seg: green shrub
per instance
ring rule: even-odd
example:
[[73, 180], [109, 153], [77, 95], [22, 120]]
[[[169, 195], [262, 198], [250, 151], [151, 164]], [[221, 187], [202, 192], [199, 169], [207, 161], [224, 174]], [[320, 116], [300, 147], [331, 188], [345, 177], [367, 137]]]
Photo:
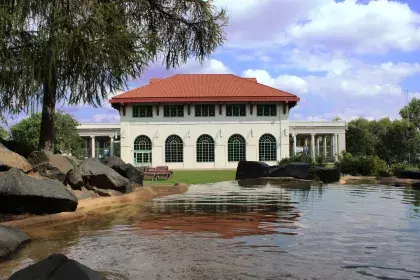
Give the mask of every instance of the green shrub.
[[381, 159], [377, 156], [353, 156], [349, 153], [343, 153], [340, 162], [342, 173], [351, 175], [356, 176], [360, 175], [363, 176], [377, 176], [380, 171], [383, 171], [388, 169], [385, 161]]
[[292, 156], [288, 158], [285, 158], [280, 161], [279, 162], [280, 165], [284, 164], [288, 164], [294, 162], [302, 162], [307, 163], [313, 165], [315, 164], [314, 160], [312, 159], [311, 155], [310, 155], [303, 153], [299, 153], [299, 154]]
[[390, 173], [396, 176], [398, 175], [398, 171], [405, 170], [409, 169], [411, 167], [408, 164], [404, 163], [393, 163], [395, 164], [391, 164], [389, 168]]

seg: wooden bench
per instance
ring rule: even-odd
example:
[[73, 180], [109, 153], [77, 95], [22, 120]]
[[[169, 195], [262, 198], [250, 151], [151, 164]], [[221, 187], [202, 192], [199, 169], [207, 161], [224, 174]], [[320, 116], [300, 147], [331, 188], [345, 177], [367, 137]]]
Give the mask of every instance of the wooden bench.
[[147, 180], [157, 180], [162, 179], [167, 180], [172, 177], [173, 173], [173, 171], [168, 169], [168, 167], [166, 166], [159, 166], [155, 168], [153, 168], [149, 167], [144, 169], [143, 173], [144, 175], [144, 179]]

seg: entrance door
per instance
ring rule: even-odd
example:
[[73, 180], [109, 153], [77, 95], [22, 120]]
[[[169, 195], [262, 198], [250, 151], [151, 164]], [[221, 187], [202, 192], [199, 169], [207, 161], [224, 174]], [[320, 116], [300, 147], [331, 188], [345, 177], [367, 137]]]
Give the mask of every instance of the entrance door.
[[144, 135], [141, 135], [136, 138], [134, 142], [133, 161], [133, 165], [136, 166], [151, 166], [152, 164], [152, 144], [150, 138]]

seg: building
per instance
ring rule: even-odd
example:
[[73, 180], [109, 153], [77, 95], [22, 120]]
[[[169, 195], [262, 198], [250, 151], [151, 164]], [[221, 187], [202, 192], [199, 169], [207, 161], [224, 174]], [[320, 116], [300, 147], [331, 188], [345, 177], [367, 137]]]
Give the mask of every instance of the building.
[[152, 79], [149, 84], [113, 97], [110, 101], [112, 105], [120, 114], [120, 124], [83, 124], [79, 127], [80, 135], [86, 139], [86, 156], [104, 156], [117, 152], [117, 144], [122, 159], [137, 166], [152, 166], [167, 165], [173, 169], [234, 169], [240, 160], [254, 160], [274, 164], [281, 159], [300, 152], [306, 152], [315, 157], [320, 155], [333, 160], [345, 147], [345, 135], [346, 123], [341, 121], [321, 122], [289, 122], [289, 112], [300, 100], [296, 95], [260, 84], [254, 79], [240, 77], [228, 74], [189, 74], [173, 76], [165, 79]]

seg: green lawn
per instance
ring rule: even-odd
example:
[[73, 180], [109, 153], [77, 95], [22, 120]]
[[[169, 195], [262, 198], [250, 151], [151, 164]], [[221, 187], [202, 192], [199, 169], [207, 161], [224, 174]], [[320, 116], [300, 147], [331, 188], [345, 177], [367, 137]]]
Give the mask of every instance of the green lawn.
[[161, 180], [157, 181], [145, 180], [144, 183], [145, 185], [168, 184], [174, 184], [178, 182], [189, 184], [200, 184], [217, 182], [226, 181], [230, 181], [235, 179], [236, 170], [193, 170], [189, 171], [185, 170], [178, 170], [180, 171], [174, 170], [173, 177], [168, 180]]

